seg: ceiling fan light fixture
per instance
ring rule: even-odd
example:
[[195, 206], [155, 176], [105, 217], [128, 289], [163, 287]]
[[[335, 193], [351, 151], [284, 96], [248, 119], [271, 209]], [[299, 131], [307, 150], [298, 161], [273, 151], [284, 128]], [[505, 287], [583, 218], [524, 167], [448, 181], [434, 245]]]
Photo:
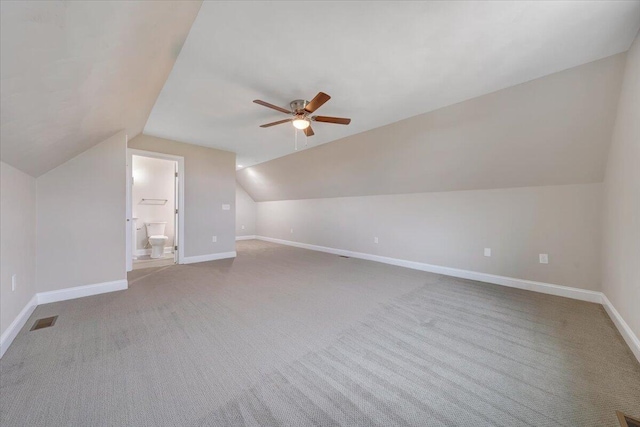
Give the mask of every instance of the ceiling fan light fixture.
[[293, 126], [298, 129], [303, 130], [309, 127], [310, 126], [310, 122], [306, 119], [300, 118], [296, 118], [298, 119], [293, 120]]

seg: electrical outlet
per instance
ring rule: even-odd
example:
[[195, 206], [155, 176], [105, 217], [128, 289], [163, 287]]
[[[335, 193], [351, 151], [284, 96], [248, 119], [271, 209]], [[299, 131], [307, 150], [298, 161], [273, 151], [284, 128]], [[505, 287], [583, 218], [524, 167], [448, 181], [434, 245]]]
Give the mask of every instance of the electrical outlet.
[[12, 291], [15, 291], [17, 283], [17, 275], [15, 274], [13, 274], [11, 279], [12, 287]]
[[292, 227], [290, 230], [291, 235], [292, 233], [293, 235], [294, 230]]
[[539, 254], [539, 262], [542, 264], [547, 264], [549, 263], [549, 259], [548, 254]]
[[242, 224], [241, 229], [244, 230], [245, 228], [244, 224], [243, 226]]
[[223, 204], [222, 206], [222, 210], [230, 210], [230, 205], [228, 204]]
[[374, 237], [374, 243], [377, 244], [379, 243], [379, 241], [378, 237]]
[[491, 248], [484, 248], [484, 256], [487, 257], [491, 257]]
[[215, 243], [217, 242], [217, 236], [212, 236], [212, 242]]

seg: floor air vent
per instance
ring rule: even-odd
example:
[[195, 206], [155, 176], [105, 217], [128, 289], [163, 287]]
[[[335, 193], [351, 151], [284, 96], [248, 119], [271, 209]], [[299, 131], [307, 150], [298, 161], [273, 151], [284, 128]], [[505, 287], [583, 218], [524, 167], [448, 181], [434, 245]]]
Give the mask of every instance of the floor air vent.
[[50, 327], [54, 325], [56, 321], [58, 316], [57, 315], [55, 316], [39, 319], [36, 321], [30, 330], [32, 331], [44, 328]]
[[620, 411], [616, 411], [621, 427], [640, 427], [640, 420], [637, 419], [624, 414]]
[[351, 258], [348, 256], [342, 255], [338, 255], [342, 258]]

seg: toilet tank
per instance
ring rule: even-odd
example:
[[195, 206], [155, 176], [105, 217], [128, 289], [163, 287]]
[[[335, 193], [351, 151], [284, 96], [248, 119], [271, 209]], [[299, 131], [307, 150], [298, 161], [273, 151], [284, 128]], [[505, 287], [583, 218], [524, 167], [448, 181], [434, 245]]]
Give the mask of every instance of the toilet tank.
[[149, 222], [151, 223], [146, 223], [146, 227], [147, 235], [148, 237], [158, 235], [164, 235], [165, 230], [166, 222]]

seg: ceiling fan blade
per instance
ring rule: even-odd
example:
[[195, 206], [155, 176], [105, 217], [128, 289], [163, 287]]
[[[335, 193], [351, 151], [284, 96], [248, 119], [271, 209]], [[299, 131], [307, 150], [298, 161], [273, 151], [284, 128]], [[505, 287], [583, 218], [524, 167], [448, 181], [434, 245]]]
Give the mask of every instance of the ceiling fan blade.
[[310, 125], [308, 127], [304, 129], [304, 132], [307, 137], [313, 136], [314, 134], [314, 132]]
[[291, 111], [266, 102], [261, 100], [254, 100], [253, 102], [260, 105], [282, 112], [286, 114], [292, 114]]
[[319, 108], [331, 98], [330, 96], [325, 93], [321, 92], [319, 92], [307, 105], [304, 109], [309, 113], [312, 113]]
[[349, 118], [339, 118], [335, 117], [319, 116], [313, 116], [313, 118], [312, 119], [318, 122], [323, 122], [336, 124], [347, 125], [350, 123], [351, 119]]
[[281, 124], [285, 123], [290, 122], [293, 120], [291, 119], [286, 119], [282, 120], [265, 124], [264, 124], [259, 127], [264, 128], [265, 128]]

